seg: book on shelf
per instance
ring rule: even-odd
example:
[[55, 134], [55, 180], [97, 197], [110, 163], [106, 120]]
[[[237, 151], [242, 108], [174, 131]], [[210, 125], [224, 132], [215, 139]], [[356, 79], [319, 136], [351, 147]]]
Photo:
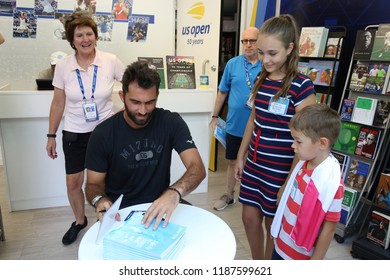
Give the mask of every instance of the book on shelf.
[[388, 95], [390, 95], [390, 83], [388, 80], [386, 85], [385, 83], [383, 94]]
[[342, 47], [343, 39], [342, 37], [329, 37], [327, 40], [325, 52], [324, 57], [329, 58], [335, 58], [339, 59]]
[[356, 100], [355, 105], [352, 116], [352, 121], [358, 123], [368, 125], [372, 125], [373, 123], [374, 118], [377, 106], [377, 99], [359, 96], [358, 96]]
[[166, 88], [165, 81], [164, 62], [162, 57], [138, 57], [138, 61], [143, 62], [148, 64], [149, 68], [156, 70], [159, 75], [161, 80], [159, 89], [164, 89]]
[[373, 125], [374, 126], [381, 128], [385, 128], [386, 127], [389, 120], [390, 106], [390, 101], [380, 100], [378, 100], [377, 103], [376, 111], [374, 116]]
[[308, 73], [308, 64], [310, 63], [306, 62], [299, 61], [298, 64], [298, 72], [302, 74], [307, 75]]
[[299, 44], [299, 55], [303, 57], [323, 57], [326, 45], [327, 37], [328, 37], [329, 29], [324, 27], [302, 27], [301, 30]]
[[381, 63], [370, 63], [369, 66], [369, 70], [368, 74], [364, 88], [365, 93], [366, 92], [378, 94], [384, 94], [385, 92], [385, 86], [387, 83], [389, 79], [389, 74], [390, 72], [388, 71], [389, 65], [385, 65]]
[[374, 210], [370, 214], [367, 231], [366, 238], [372, 241], [376, 244], [385, 249], [389, 248], [390, 236], [389, 226], [390, 222], [390, 216], [389, 216], [383, 212]]
[[360, 59], [370, 59], [375, 37], [376, 30], [372, 29], [368, 29], [366, 30], [362, 29], [357, 31], [356, 35], [355, 44], [354, 48], [353, 59], [359, 60]]
[[353, 91], [364, 91], [364, 87], [368, 76], [368, 73], [369, 63], [362, 63], [358, 62], [360, 63], [356, 63], [353, 65], [351, 78], [349, 84], [349, 89]]
[[358, 199], [359, 193], [357, 190], [345, 186], [344, 189], [344, 195], [341, 207], [341, 215], [340, 220], [339, 222], [345, 225], [347, 222], [356, 204]]
[[309, 60], [309, 61], [308, 65], [309, 73], [317, 73], [314, 79], [314, 76], [308, 75], [312, 80], [315, 85], [327, 86], [331, 86], [332, 84], [332, 77], [335, 71], [333, 71], [337, 68], [333, 66], [335, 66], [335, 61], [327, 60]]
[[218, 117], [219, 125], [218, 127], [218, 125], [215, 127], [214, 136], [223, 146], [225, 149], [226, 147], [226, 123], [222, 118]]
[[390, 210], [390, 173], [386, 173], [382, 172], [379, 179], [376, 189], [374, 203], [388, 210]]
[[387, 24], [380, 24], [379, 23], [377, 32], [376, 32], [373, 46], [370, 58], [370, 60], [389, 61], [390, 61], [390, 24], [386, 23]]
[[167, 72], [167, 77], [168, 89], [196, 89], [195, 70], [195, 62], [193, 56], [166, 56]]
[[371, 159], [375, 158], [375, 157], [380, 140], [381, 132], [382, 131], [378, 128], [370, 127], [361, 127], [358, 140], [355, 151], [355, 155], [356, 155]]
[[368, 175], [370, 170], [371, 164], [358, 159], [352, 159], [346, 176], [345, 185], [346, 186], [356, 190], [360, 192], [362, 191]]
[[355, 105], [355, 100], [353, 99], [345, 99], [342, 101], [341, 116], [341, 120], [350, 121], [351, 121], [352, 117], [353, 110]]
[[354, 154], [358, 138], [360, 131], [361, 126], [360, 124], [344, 121], [342, 121], [342, 125], [341, 130], [337, 139], [333, 147], [335, 150], [349, 154]]
[[331, 94], [316, 92], [316, 102], [322, 104], [326, 104], [330, 106], [332, 98], [332, 95]]
[[340, 165], [341, 177], [343, 181], [345, 181], [348, 170], [349, 170], [350, 162], [351, 159], [349, 155], [339, 152], [333, 150], [332, 152], [331, 150], [332, 155], [337, 159]]

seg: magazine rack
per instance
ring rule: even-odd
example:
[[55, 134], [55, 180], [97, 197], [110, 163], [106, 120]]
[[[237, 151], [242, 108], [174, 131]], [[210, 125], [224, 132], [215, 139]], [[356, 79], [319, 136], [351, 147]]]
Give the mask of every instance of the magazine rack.
[[[387, 209], [375, 203], [375, 198], [378, 194], [378, 188], [370, 200], [368, 200], [369, 204], [368, 210], [364, 212], [363, 224], [362, 222], [357, 238], [353, 241], [352, 246], [351, 255], [355, 258], [374, 260], [379, 260], [381, 259], [386, 260], [390, 260], [390, 250], [388, 249], [386, 250], [375, 244], [367, 239], [366, 236], [368, 229], [369, 219], [371, 211], [378, 211], [390, 216], [390, 210]], [[387, 126], [387, 131], [386, 136], [381, 143], [384, 143], [382, 156], [378, 160], [378, 166], [376, 174], [376, 178], [380, 176], [381, 171], [390, 172], [389, 168], [390, 158], [390, 139], [389, 126]], [[373, 180], [373, 184], [371, 184], [370, 189], [375, 183], [379, 180]]]
[[[347, 220], [345, 224], [338, 223], [336, 229], [335, 237], [336, 241], [340, 243], [344, 242], [344, 238], [354, 233], [358, 232], [358, 239], [354, 241], [351, 253], [354, 257], [371, 258], [387, 258], [386, 254], [380, 257], [374, 257], [375, 253], [371, 252], [371, 246], [373, 251], [377, 249], [384, 250], [371, 242], [365, 239], [366, 230], [368, 223], [368, 219], [369, 215], [375, 206], [371, 198], [371, 190], [375, 182], [379, 177], [383, 169], [383, 164], [388, 156], [389, 143], [389, 123], [387, 122], [385, 126], [380, 128], [381, 136], [378, 142], [376, 153], [372, 159], [363, 158], [354, 154], [349, 154], [350, 157], [353, 158], [368, 162], [370, 164], [370, 168], [366, 178], [366, 180], [358, 196], [357, 202], [351, 210]], [[343, 101], [346, 99], [357, 99], [357, 97], [364, 97], [382, 100], [390, 101], [390, 96], [383, 94], [376, 94], [360, 91], [351, 90], [349, 86], [351, 81], [351, 77], [353, 72], [353, 67], [357, 62], [361, 62], [352, 56], [349, 67], [347, 77], [347, 82], [345, 83], [339, 107], [340, 115], [342, 111]], [[364, 29], [378, 29], [378, 25], [370, 25]], [[373, 125], [360, 124], [362, 127], [375, 128]], [[361, 253], [365, 250], [367, 244], [367, 254]], [[365, 62], [370, 62], [368, 58]]]
[[333, 62], [331, 79], [330, 82], [330, 86], [320, 85], [315, 84], [315, 89], [317, 93], [324, 95], [324, 97], [321, 102], [325, 103], [329, 105], [333, 104], [337, 104], [338, 100], [332, 97], [342, 96], [341, 95], [343, 80], [343, 76], [337, 68], [337, 63], [341, 60], [346, 49], [343, 46], [343, 40], [345, 40], [347, 30], [345, 26], [323, 26], [329, 29], [328, 38], [337, 38], [337, 50], [340, 50], [339, 54], [337, 54], [333, 57], [326, 57], [325, 53], [323, 57], [316, 57], [300, 56], [300, 62], [308, 62], [311, 60], [318, 61], [319, 63], [329, 61]]

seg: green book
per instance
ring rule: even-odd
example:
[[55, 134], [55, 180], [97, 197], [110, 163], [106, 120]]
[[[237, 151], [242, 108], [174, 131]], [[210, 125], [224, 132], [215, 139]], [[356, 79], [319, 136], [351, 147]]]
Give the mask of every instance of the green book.
[[336, 150], [352, 154], [354, 154], [360, 131], [361, 125], [356, 123], [346, 122], [342, 121], [342, 128], [340, 132], [339, 136], [333, 148]]

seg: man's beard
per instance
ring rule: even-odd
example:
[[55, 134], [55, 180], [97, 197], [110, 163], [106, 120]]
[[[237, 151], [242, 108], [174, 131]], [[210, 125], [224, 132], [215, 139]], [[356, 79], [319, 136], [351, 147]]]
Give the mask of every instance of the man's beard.
[[150, 121], [152, 117], [154, 110], [152, 112], [148, 113], [146, 119], [140, 120], [136, 118], [137, 114], [132, 114], [128, 109], [127, 105], [125, 103], [125, 110], [127, 115], [136, 125], [141, 126], [146, 126]]

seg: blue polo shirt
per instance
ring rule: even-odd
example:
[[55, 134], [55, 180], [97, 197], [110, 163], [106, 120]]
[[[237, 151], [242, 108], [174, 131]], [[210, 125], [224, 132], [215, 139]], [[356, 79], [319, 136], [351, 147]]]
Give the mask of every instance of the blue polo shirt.
[[[253, 88], [255, 80], [261, 69], [261, 63], [259, 60], [253, 65], [246, 59], [244, 54], [243, 54], [229, 60], [226, 65], [219, 86], [219, 91], [228, 93], [228, 110], [226, 122], [226, 132], [234, 136], [243, 137], [246, 125], [251, 112], [251, 110], [245, 105], [249, 97], [251, 87]], [[251, 86], [249, 86], [247, 80], [249, 79]]]

